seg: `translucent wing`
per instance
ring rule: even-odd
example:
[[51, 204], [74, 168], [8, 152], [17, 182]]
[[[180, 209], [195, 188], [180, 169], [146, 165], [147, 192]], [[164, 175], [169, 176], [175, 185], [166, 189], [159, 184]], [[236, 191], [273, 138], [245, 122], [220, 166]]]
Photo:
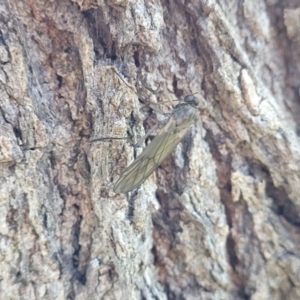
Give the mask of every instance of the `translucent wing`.
[[178, 125], [178, 121], [175, 116], [172, 116], [168, 122], [161, 131], [151, 142], [130, 166], [126, 168], [114, 186], [114, 192], [119, 193], [126, 193], [136, 188], [148, 178], [155, 169], [157, 169], [164, 160], [175, 148], [182, 139], [188, 130], [194, 118], [194, 112], [186, 118]]

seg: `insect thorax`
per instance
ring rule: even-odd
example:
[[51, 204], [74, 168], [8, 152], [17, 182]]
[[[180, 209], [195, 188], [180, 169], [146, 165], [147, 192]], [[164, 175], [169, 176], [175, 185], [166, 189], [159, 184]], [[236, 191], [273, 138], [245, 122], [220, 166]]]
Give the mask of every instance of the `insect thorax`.
[[187, 103], [179, 103], [181, 104], [177, 104], [173, 112], [172, 116], [176, 121], [177, 126], [181, 125], [183, 123], [190, 123], [192, 120], [194, 118], [196, 109], [189, 104]]

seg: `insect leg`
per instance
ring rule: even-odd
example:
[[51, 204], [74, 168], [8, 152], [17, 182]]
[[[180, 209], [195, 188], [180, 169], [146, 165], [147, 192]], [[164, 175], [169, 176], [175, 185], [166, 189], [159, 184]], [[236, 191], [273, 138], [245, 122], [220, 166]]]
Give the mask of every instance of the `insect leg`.
[[156, 94], [160, 88], [161, 85], [160, 82], [156, 90], [151, 89], [145, 82], [145, 81], [141, 79], [141, 83], [143, 84], [145, 88], [152, 92], [152, 94]]
[[163, 126], [168, 122], [169, 118], [166, 118], [168, 119], [159, 122], [154, 125], [148, 132], [133, 145], [136, 148], [141, 146], [142, 142], [144, 142], [149, 135], [155, 130], [159, 127]]
[[90, 142], [100, 141], [109, 140], [116, 140], [129, 139], [129, 137], [101, 137], [99, 138], [98, 138], [90, 140]]
[[[142, 110], [147, 107], [150, 108], [157, 113], [161, 114], [162, 115], [168, 115], [171, 113], [166, 113], [159, 108], [158, 105], [166, 104], [170, 104], [170, 102], [169, 101], [165, 101], [163, 102], [156, 103], [152, 102], [149, 102], [145, 104], [141, 107], [140, 111], [143, 112]], [[179, 100], [175, 100], [173, 101], [177, 101]]]

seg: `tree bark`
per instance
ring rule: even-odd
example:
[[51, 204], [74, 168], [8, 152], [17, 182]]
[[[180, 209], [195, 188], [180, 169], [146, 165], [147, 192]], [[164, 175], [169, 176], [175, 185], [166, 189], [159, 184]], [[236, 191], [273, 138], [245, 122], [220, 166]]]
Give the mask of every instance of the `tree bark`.
[[[299, 141], [300, 107], [300, 4], [295, 1], [249, 1], [111, 0], [107, 1], [85, 0], [23, 1], [5, 0], [0, 3], [0, 92], [0, 299], [266, 299], [300, 299], [300, 145]], [[159, 102], [180, 99], [196, 91], [201, 103], [197, 119], [186, 136], [173, 153], [141, 187], [126, 195], [114, 193], [112, 188], [120, 173], [142, 150], [133, 148], [132, 144], [148, 130], [154, 120], [145, 118], [140, 109], [145, 101]], [[91, 140], [102, 138], [126, 137], [127, 139], [105, 139], [95, 142]]]

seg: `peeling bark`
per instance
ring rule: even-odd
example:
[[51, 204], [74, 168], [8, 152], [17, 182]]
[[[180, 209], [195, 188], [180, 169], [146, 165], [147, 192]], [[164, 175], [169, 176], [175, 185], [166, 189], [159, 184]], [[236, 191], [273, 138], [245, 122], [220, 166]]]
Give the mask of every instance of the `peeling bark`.
[[[23, 1], [4, 0], [0, 4], [0, 268], [0, 299], [280, 299], [300, 299], [300, 283], [300, 145], [299, 141], [300, 109], [300, 7], [297, 2], [277, 1], [162, 1], [97, 0]], [[127, 195], [115, 194], [112, 188], [120, 172], [138, 155], [132, 144], [148, 130], [153, 120], [145, 117], [140, 110], [144, 101], [171, 101], [196, 92], [205, 106], [199, 112], [196, 122], [176, 150], [140, 188]], [[102, 137], [127, 138], [92, 141]]]

